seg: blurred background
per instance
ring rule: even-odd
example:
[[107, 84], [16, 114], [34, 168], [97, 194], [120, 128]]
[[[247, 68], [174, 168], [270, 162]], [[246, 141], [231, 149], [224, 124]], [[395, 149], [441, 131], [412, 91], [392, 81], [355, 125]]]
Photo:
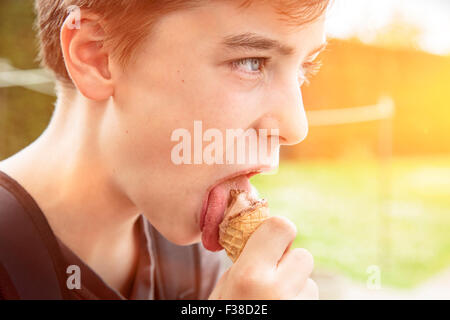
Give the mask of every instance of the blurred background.
[[[329, 47], [318, 58], [323, 61], [322, 71], [302, 90], [310, 127], [308, 138], [298, 146], [282, 148], [278, 174], [253, 177], [252, 182], [269, 202], [272, 213], [286, 215], [298, 225], [299, 234], [293, 245], [308, 248], [315, 258], [314, 278], [319, 284], [321, 299], [382, 299], [427, 298], [450, 299], [450, 21], [450, 2], [446, 0], [335, 0], [328, 14]], [[33, 29], [33, 0], [0, 0], [0, 160], [7, 158], [32, 142], [43, 132], [51, 117], [55, 100], [52, 77], [36, 63], [37, 43]]]

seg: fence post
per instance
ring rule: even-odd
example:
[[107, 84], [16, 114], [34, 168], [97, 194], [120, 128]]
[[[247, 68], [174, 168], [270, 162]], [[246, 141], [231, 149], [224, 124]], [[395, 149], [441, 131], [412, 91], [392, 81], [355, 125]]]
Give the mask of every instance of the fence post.
[[378, 142], [379, 162], [379, 191], [378, 226], [378, 234], [377, 259], [382, 271], [390, 268], [391, 242], [390, 222], [392, 195], [392, 166], [393, 144], [393, 120], [395, 108], [394, 101], [389, 97], [381, 97], [378, 103], [378, 107], [385, 116], [379, 122]]

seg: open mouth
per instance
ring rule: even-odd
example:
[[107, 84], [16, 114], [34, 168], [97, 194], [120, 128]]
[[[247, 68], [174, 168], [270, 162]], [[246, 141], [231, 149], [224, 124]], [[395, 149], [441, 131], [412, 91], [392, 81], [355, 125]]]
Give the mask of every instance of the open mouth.
[[228, 204], [231, 189], [238, 189], [252, 192], [252, 186], [249, 181], [251, 177], [263, 171], [263, 169], [259, 168], [258, 169], [248, 170], [243, 172], [239, 172], [220, 180], [208, 190], [207, 195], [204, 201], [200, 219], [200, 229], [202, 232], [202, 241], [203, 245], [207, 250], [216, 251], [223, 249], [218, 241], [219, 235], [219, 223], [223, 220], [223, 216]]

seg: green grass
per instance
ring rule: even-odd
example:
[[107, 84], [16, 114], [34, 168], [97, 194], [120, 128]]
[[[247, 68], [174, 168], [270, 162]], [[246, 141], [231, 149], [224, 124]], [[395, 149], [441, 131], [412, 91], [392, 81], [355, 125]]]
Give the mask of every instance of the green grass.
[[252, 182], [259, 191], [261, 196], [268, 200], [273, 214], [286, 216], [296, 223], [299, 231], [293, 245], [307, 248], [314, 255], [316, 268], [332, 270], [348, 276], [356, 280], [365, 282], [368, 276], [367, 269], [370, 265], [378, 265], [381, 269], [381, 280], [383, 285], [401, 288], [411, 288], [450, 265], [450, 158], [418, 159], [394, 159], [389, 163], [382, 163], [374, 161], [324, 161], [292, 162], [282, 163], [276, 175], [260, 175], [252, 178]]

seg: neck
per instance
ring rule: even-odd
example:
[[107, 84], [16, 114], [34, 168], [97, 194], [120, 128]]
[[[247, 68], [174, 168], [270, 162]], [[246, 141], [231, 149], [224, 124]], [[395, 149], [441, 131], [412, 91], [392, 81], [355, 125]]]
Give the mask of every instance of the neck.
[[0, 168], [19, 182], [34, 198], [42, 210], [55, 234], [89, 265], [95, 269], [102, 269], [105, 260], [114, 263], [130, 254], [130, 243], [136, 243], [136, 232], [135, 223], [139, 215], [139, 210], [115, 182], [110, 168], [106, 167], [107, 160], [102, 155], [98, 143], [102, 133], [102, 121], [106, 116], [111, 102], [96, 103], [88, 100], [76, 93], [69, 91], [58, 99], [54, 115], [47, 129], [34, 143], [12, 157], [0, 163]]

